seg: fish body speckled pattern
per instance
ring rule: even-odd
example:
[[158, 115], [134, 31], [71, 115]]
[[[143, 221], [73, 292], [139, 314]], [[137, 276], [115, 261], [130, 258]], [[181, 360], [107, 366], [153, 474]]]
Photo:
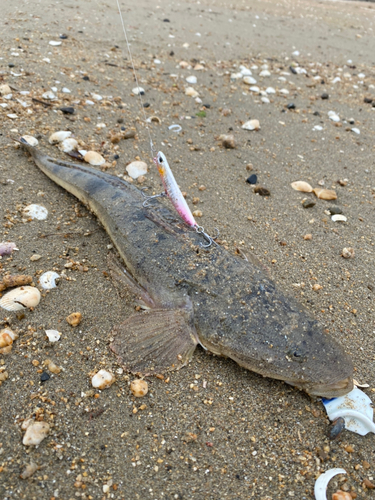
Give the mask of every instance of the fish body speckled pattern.
[[150, 207], [143, 207], [144, 198], [137, 188], [121, 179], [89, 167], [53, 159], [40, 153], [36, 148], [23, 144], [41, 170], [56, 183], [76, 197], [94, 212], [111, 238], [125, 265], [126, 270], [113, 267], [124, 283], [147, 305], [147, 311], [134, 314], [113, 329], [114, 341], [111, 348], [124, 368], [133, 373], [156, 374], [179, 368], [188, 363], [198, 343], [213, 353], [231, 358], [240, 365], [261, 375], [284, 381], [312, 395], [330, 398], [345, 394], [353, 388], [353, 367], [351, 359], [334, 339], [323, 332], [322, 328], [304, 307], [277, 287], [260, 266], [231, 254], [218, 245], [204, 251], [200, 245], [202, 237], [158, 201]]

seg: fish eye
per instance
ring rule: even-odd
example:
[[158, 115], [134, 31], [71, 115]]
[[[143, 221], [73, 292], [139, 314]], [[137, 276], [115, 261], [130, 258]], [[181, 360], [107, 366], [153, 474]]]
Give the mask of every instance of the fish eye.
[[158, 162], [163, 163], [163, 159], [160, 155], [159, 160], [160, 161]]

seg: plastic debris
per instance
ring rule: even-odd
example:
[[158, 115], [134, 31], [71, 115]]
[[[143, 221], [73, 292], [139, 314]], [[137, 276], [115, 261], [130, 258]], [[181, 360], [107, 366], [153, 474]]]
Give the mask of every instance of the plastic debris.
[[168, 127], [168, 129], [178, 133], [182, 130], [182, 127], [181, 126], [177, 124], [173, 124]]
[[339, 468], [333, 468], [320, 475], [315, 484], [314, 490], [315, 500], [327, 500], [326, 493], [326, 489], [330, 480], [336, 475], [341, 474], [346, 474], [346, 470]]

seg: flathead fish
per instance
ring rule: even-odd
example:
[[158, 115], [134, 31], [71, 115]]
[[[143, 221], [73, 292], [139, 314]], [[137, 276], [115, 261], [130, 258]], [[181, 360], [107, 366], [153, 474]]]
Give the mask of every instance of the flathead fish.
[[336, 341], [324, 332], [317, 322], [302, 305], [279, 289], [260, 266], [231, 254], [219, 246], [213, 246], [208, 250], [201, 248], [202, 236], [186, 225], [161, 203], [155, 200], [151, 206], [143, 207], [144, 196], [136, 187], [119, 178], [85, 166], [53, 159], [42, 154], [32, 146], [23, 143], [23, 147], [31, 154], [36, 164], [49, 178], [76, 197], [96, 215], [111, 238], [125, 265], [125, 270], [112, 265], [113, 271], [143, 302], [148, 310], [132, 315], [113, 330], [114, 341], [110, 346], [125, 369], [133, 373], [156, 374], [175, 369], [187, 364], [198, 344], [215, 354], [231, 358], [240, 365], [263, 376], [281, 380], [313, 395], [329, 398], [345, 394], [353, 388], [353, 366], [350, 358]]

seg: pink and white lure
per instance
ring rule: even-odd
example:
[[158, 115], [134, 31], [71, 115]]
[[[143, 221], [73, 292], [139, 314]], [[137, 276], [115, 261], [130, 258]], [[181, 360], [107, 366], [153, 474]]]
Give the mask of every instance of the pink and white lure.
[[206, 248], [212, 245], [212, 243], [216, 243], [213, 238], [206, 233], [203, 227], [198, 225], [187, 203], [180, 190], [165, 156], [162, 152], [158, 152], [156, 156], [153, 160], [157, 167], [165, 190], [165, 193], [168, 197], [178, 213], [187, 225], [195, 229], [197, 233], [202, 234], [208, 243], [207, 245], [201, 245]]

